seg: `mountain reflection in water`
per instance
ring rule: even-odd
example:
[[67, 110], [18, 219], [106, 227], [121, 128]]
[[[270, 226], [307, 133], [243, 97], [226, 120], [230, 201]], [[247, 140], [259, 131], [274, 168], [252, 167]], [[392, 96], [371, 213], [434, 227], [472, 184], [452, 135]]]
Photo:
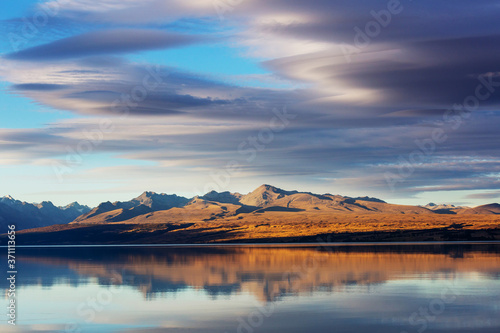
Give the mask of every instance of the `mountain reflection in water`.
[[[442, 244], [414, 245], [285, 246], [119, 247], [57, 248], [18, 248], [19, 319], [17, 328], [6, 327], [7, 331], [23, 332], [40, 331], [68, 331], [68, 322], [75, 323], [82, 332], [362, 332], [456, 332], [498, 332], [500, 325], [498, 314], [500, 302], [500, 244]], [[121, 292], [90, 316], [85, 313], [87, 298], [111, 287]], [[422, 309], [432, 310], [427, 317], [418, 312]], [[37, 309], [35, 304], [42, 303], [45, 296], [45, 308]], [[7, 289], [6, 280], [0, 282], [2, 288]], [[47, 312], [48, 316], [41, 316], [40, 312]], [[79, 294], [85, 290], [89, 296]]]

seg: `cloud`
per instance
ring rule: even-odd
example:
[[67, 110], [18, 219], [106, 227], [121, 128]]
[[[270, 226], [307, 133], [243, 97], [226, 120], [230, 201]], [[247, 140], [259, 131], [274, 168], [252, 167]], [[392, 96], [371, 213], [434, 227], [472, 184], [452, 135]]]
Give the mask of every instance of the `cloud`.
[[[198, 172], [208, 173], [213, 169], [219, 170], [232, 158], [241, 161], [245, 181], [271, 181], [292, 175], [336, 191], [351, 190], [360, 195], [391, 193], [385, 178], [386, 172], [400, 172], [400, 157], [407, 158], [418, 146], [417, 142], [430, 138], [435, 128], [444, 129], [448, 138], [436, 146], [434, 152], [415, 165], [412, 173], [396, 186], [397, 195], [411, 198], [424, 191], [498, 189], [499, 159], [500, 89], [500, 40], [499, 7], [497, 1], [485, 0], [480, 7], [469, 1], [455, 0], [451, 15], [449, 6], [432, 1], [402, 2], [404, 9], [363, 46], [356, 45], [357, 27], [364, 29], [387, 4], [375, 1], [355, 0], [347, 2], [320, 0], [306, 2], [299, 0], [246, 0], [225, 13], [222, 26], [211, 1], [124, 1], [106, 0], [98, 1], [64, 1], [60, 7], [59, 22], [75, 21], [85, 31], [95, 29], [96, 23], [103, 30], [74, 35], [7, 55], [0, 65], [0, 75], [13, 85], [9, 89], [42, 105], [91, 117], [92, 121], [55, 122], [39, 129], [0, 131], [0, 145], [10, 161], [17, 160], [29, 163], [33, 158], [58, 159], [69, 144], [72, 148], [85, 139], [82, 133], [97, 128], [97, 119], [112, 119], [115, 127], [95, 149], [95, 153], [110, 154], [124, 161], [153, 163], [163, 174], [170, 168], [175, 175], [187, 180]], [[225, 75], [208, 77], [169, 66], [132, 63], [125, 58], [126, 53], [217, 41], [222, 35], [241, 56], [251, 57], [267, 69], [274, 81], [294, 82], [284, 89], [249, 87]], [[273, 110], [285, 106], [297, 117], [248, 163], [238, 151], [238, 145], [267, 126]], [[475, 93], [481, 76], [487, 74], [495, 90], [467, 119], [461, 119], [460, 126], [442, 119], [449, 108]], [[348, 60], [343, 45], [355, 49]], [[184, 34], [164, 32], [167, 28]]]
[[[500, 65], [500, 61], [494, 55], [500, 51], [500, 33], [498, 36], [476, 37], [457, 40], [435, 40], [431, 42], [413, 42], [403, 41], [397, 44], [372, 46], [366, 53], [360, 54], [350, 63], [341, 55], [339, 50], [324, 51], [284, 58], [280, 58], [264, 62], [267, 67], [291, 79], [307, 81], [313, 84], [318, 94], [323, 95], [322, 100], [329, 106], [343, 104], [365, 105], [404, 108], [436, 109], [450, 107], [454, 104], [461, 103], [469, 96], [474, 95], [477, 86], [481, 83], [479, 76], [493, 74], [494, 85], [498, 85], [500, 80], [495, 74]], [[500, 102], [500, 94], [489, 94], [488, 98], [480, 103], [484, 106], [498, 106]], [[486, 51], [478, 53], [477, 48]]]
[[[52, 124], [45, 129], [33, 130], [9, 130], [0, 132], [0, 145], [4, 156], [8, 153], [10, 161], [17, 158], [18, 163], [30, 163], [41, 159], [64, 160], [69, 151], [77, 151], [81, 143], [97, 137], [99, 143], [93, 147], [92, 154], [111, 154], [124, 161], [148, 161], [171, 175], [196, 179], [209, 178], [210, 174], [222, 170], [227, 162], [234, 160], [240, 162], [241, 172], [233, 180], [236, 184], [242, 179], [279, 179], [290, 177], [310, 179], [329, 178], [333, 189], [323, 191], [356, 195], [367, 194], [386, 197], [392, 193], [385, 179], [386, 172], [392, 172], [397, 175], [399, 171], [399, 156], [407, 157], [416, 147], [414, 137], [425, 138], [430, 129], [423, 127], [416, 127], [332, 128], [304, 127], [299, 117], [283, 131], [275, 134], [275, 139], [256, 151], [256, 158], [248, 161], [249, 154], [240, 152], [238, 147], [250, 137], [257, 138], [261, 129], [267, 125], [258, 118], [243, 123], [238, 117], [222, 124], [218, 118], [197, 119], [183, 114], [168, 117], [109, 119], [113, 125], [113, 131], [99, 133], [99, 119], [69, 120]], [[421, 192], [452, 190], [494, 189], [499, 187], [500, 161], [495, 156], [496, 143], [500, 138], [495, 128], [487, 125], [489, 118], [484, 115], [477, 120], [477, 126], [483, 128], [485, 137], [492, 142], [491, 146], [484, 146], [481, 140], [474, 140], [476, 131], [462, 131], [450, 137], [450, 144], [437, 147], [436, 154], [430, 156], [414, 167], [414, 172], [397, 185], [396, 190], [399, 196], [411, 197]], [[115, 177], [115, 172], [101, 176]], [[268, 113], [268, 122], [273, 114]], [[100, 172], [111, 172], [110, 168]], [[89, 155], [83, 154], [84, 160]]]
[[500, 191], [492, 191], [494, 192], [490, 192], [476, 193], [470, 194], [465, 197], [468, 199], [496, 199], [500, 198]]
[[42, 63], [6, 60], [0, 68], [0, 75], [14, 83], [9, 90], [32, 99], [41, 105], [86, 115], [103, 116], [113, 115], [119, 117], [126, 115], [140, 116], [163, 115], [167, 116], [182, 113], [198, 118], [241, 119], [262, 119], [263, 110], [272, 110], [272, 108], [295, 103], [300, 97], [300, 93], [292, 90], [278, 90], [243, 87], [218, 81], [214, 79], [165, 66], [138, 64], [123, 60], [115, 61], [114, 57], [93, 57], [80, 60], [51, 61]]
[[216, 15], [213, 3], [209, 1], [199, 0], [193, 0], [188, 2], [181, 0], [171, 0], [167, 2], [160, 0], [146, 0], [139, 2], [135, 0], [101, 0], [97, 2], [89, 0], [67, 0], [63, 1], [55, 0], [50, 0], [36, 6], [42, 9], [46, 6], [50, 8], [57, 8], [60, 14], [65, 17], [79, 21], [96, 23], [95, 22], [121, 25], [126, 24], [132, 25], [153, 23], [157, 24], [174, 21], [184, 17], [202, 17], [208, 14]]
[[40, 83], [24, 83], [22, 84], [13, 85], [10, 87], [14, 90], [25, 91], [50, 91], [64, 89], [68, 87], [69, 86], [56, 84]]
[[126, 53], [148, 50], [171, 48], [190, 44], [202, 41], [202, 37], [197, 36], [168, 33], [160, 30], [132, 29], [114, 29], [112, 30], [104, 30], [86, 33], [81, 35], [64, 38], [50, 43], [37, 46], [6, 55], [5, 59], [31, 61], [45, 61], [67, 59], [92, 56]]

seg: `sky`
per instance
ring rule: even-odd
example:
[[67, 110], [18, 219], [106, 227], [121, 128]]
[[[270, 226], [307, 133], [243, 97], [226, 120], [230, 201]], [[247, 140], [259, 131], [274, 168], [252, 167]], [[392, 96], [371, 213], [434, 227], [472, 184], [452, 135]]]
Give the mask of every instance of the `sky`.
[[0, 14], [0, 194], [31, 202], [50, 200], [60, 205], [75, 201], [93, 206], [103, 201], [128, 200], [147, 190], [188, 196], [201, 195], [211, 190], [247, 193], [265, 182], [285, 189], [356, 196], [371, 196], [402, 204], [449, 203], [459, 205], [477, 205], [500, 201], [500, 158], [498, 150], [500, 117], [500, 4], [497, 0], [440, 2], [429, 0], [356, 0], [346, 1], [324, 0], [50, 0], [28, 1], [4, 1]]

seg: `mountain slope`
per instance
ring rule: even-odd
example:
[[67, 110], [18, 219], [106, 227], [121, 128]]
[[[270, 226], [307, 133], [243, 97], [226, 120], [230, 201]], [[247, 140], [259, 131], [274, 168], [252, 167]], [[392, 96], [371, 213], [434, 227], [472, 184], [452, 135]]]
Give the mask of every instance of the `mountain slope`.
[[[180, 196], [145, 192], [136, 198], [123, 202], [105, 202], [91, 210], [75, 203], [62, 207], [56, 207], [49, 202], [33, 204], [17, 201], [10, 197], [0, 198], [0, 225], [16, 220], [18, 229], [32, 228], [20, 232], [19, 242], [26, 244], [47, 244], [170, 243], [175, 244], [221, 242], [303, 242], [332, 241], [397, 241], [496, 240], [500, 239], [500, 205], [495, 203], [472, 208], [447, 205], [412, 206], [391, 204], [377, 198], [363, 197], [352, 198], [347, 196], [283, 190], [270, 185], [263, 185], [248, 194], [212, 191], [202, 196], [189, 199]], [[69, 224], [50, 225], [61, 221], [67, 223], [65, 212], [81, 215]], [[60, 217], [49, 219], [45, 217], [55, 215]], [[0, 241], [5, 243], [6, 239], [2, 234]]]
[[200, 197], [196, 197], [183, 207], [153, 212], [145, 215], [141, 215], [127, 221], [126, 223], [162, 223], [166, 221], [170, 223], [187, 222], [205, 222], [209, 221], [220, 220], [237, 215], [237, 212], [242, 206], [228, 203], [221, 203], [212, 201], [208, 201]]
[[135, 217], [141, 215], [156, 211], [165, 210], [182, 207], [188, 203], [189, 199], [177, 195], [159, 194], [152, 192], [146, 191], [139, 196], [129, 201], [123, 202], [106, 202], [102, 203], [91, 211], [76, 218], [74, 222], [92, 223], [115, 222], [125, 221]]
[[487, 215], [492, 214], [496, 215], [500, 214], [500, 204], [496, 203], [492, 203], [492, 204], [483, 205], [472, 208], [464, 209], [458, 212], [458, 214], [485, 214]]
[[263, 184], [253, 191], [245, 195], [237, 193], [211, 191], [203, 196], [189, 199], [174, 195], [158, 194], [151, 192], [145, 192], [140, 196], [126, 202], [104, 202], [90, 212], [75, 219], [74, 223], [157, 223], [210, 221], [243, 220], [257, 216], [264, 219], [274, 218], [277, 214], [281, 213], [290, 218], [295, 218], [302, 215], [289, 214], [302, 212], [309, 216], [319, 215], [328, 219], [329, 214], [434, 214], [433, 211], [424, 207], [389, 204], [379, 199], [366, 197], [352, 198], [339, 195], [325, 194], [315, 194], [307, 192], [288, 191], [269, 185]]
[[249, 194], [242, 196], [239, 202], [244, 205], [258, 207], [265, 207], [273, 204], [277, 200], [286, 196], [298, 193], [297, 191], [285, 191], [281, 189], [277, 188], [273, 186], [264, 184], [260, 186]]
[[239, 193], [231, 193], [227, 191], [223, 192], [220, 192], [213, 191], [209, 192], [200, 198], [210, 201], [214, 201], [216, 202], [223, 203], [240, 204], [240, 201], [243, 196]]

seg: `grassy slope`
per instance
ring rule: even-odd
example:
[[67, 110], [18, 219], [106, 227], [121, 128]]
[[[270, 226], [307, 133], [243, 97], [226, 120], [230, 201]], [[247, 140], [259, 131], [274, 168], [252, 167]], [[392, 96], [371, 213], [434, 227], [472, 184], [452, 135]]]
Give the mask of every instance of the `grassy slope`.
[[[450, 215], [428, 214], [380, 214], [332, 213], [320, 212], [313, 214], [309, 212], [292, 212], [268, 211], [264, 213], [246, 214], [243, 219], [237, 215], [230, 215], [224, 218], [206, 222], [194, 221], [166, 223], [161, 215], [149, 217], [149, 223], [142, 222], [137, 224], [131, 223], [82, 224], [58, 225], [42, 228], [19, 231], [16, 244], [77, 244], [184, 243], [245, 242], [306, 242], [329, 241], [402, 241], [479, 240], [500, 240], [500, 223], [498, 215]], [[6, 244], [5, 234], [0, 239], [0, 244]]]

